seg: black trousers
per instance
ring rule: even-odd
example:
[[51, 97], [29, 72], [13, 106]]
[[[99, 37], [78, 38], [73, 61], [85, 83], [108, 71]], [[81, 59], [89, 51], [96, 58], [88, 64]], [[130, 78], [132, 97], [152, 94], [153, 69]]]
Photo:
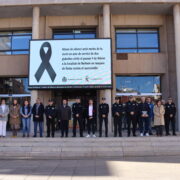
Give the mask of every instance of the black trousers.
[[166, 117], [165, 118], [165, 126], [167, 136], [169, 133], [169, 127], [171, 122], [171, 126], [172, 128], [173, 134], [175, 134], [175, 118], [173, 117], [174, 118]]
[[137, 117], [134, 115], [128, 115], [127, 119], [128, 131], [128, 136], [130, 136], [131, 132], [131, 123], [132, 125], [132, 130], [133, 136], [136, 136], [137, 120]]
[[106, 138], [108, 135], [108, 118], [100, 118], [99, 121], [99, 135], [101, 138], [102, 134], [102, 127], [104, 121], [105, 127], [105, 134]]
[[74, 117], [73, 122], [73, 136], [76, 136], [76, 131], [77, 121], [79, 125], [80, 137], [83, 137], [83, 121], [81, 117], [77, 118], [78, 117]]
[[91, 131], [94, 135], [95, 133], [95, 125], [96, 121], [95, 123], [95, 118], [89, 119], [89, 116], [87, 119], [87, 122], [88, 134], [91, 134]]
[[61, 123], [61, 136], [64, 137], [64, 133], [67, 138], [68, 136], [69, 122], [69, 120], [62, 120]]
[[51, 119], [47, 118], [47, 137], [50, 137], [50, 134], [53, 138], [54, 137], [55, 129], [55, 119]]
[[162, 136], [163, 134], [163, 126], [161, 125], [157, 125], [159, 126], [155, 126], [156, 130], [156, 135], [158, 136]]
[[119, 137], [123, 136], [122, 135], [122, 117], [120, 116], [114, 116], [114, 137], [117, 137], [117, 130], [119, 134]]

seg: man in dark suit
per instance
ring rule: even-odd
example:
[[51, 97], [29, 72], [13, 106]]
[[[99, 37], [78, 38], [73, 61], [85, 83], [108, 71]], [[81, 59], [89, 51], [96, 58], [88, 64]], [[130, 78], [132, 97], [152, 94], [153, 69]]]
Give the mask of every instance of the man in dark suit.
[[36, 102], [33, 106], [32, 110], [34, 125], [34, 137], [37, 137], [37, 127], [39, 124], [40, 137], [43, 137], [43, 126], [44, 116], [43, 118], [44, 112], [44, 106], [41, 102], [40, 98], [37, 98]]
[[90, 99], [89, 102], [87, 109], [87, 114], [86, 112], [87, 120], [88, 135], [85, 137], [89, 138], [92, 132], [92, 137], [96, 138], [94, 137], [96, 137], [95, 132], [96, 116], [96, 107], [95, 107], [92, 99]]
[[67, 99], [63, 99], [63, 104], [59, 107], [58, 112], [59, 122], [60, 120], [61, 126], [61, 137], [64, 137], [64, 132], [65, 134], [65, 136], [68, 137], [68, 133], [69, 121], [71, 118], [71, 109], [69, 105], [68, 107]]
[[108, 137], [108, 120], [109, 106], [105, 101], [107, 99], [103, 98], [102, 97], [102, 102], [99, 106], [99, 137], [102, 137], [102, 125], [104, 120], [105, 128], [105, 136]]
[[72, 106], [73, 120], [73, 137], [76, 137], [76, 131], [77, 121], [79, 125], [80, 134], [80, 137], [83, 137], [83, 121], [82, 117], [83, 113], [83, 109], [80, 98], [78, 96], [76, 99], [76, 104], [75, 102]]
[[51, 99], [50, 99], [47, 106], [46, 105], [45, 111], [46, 117], [47, 123], [46, 121], [47, 127], [47, 138], [48, 136], [49, 138], [51, 133], [52, 137], [54, 137], [55, 129], [55, 120], [57, 113], [56, 106], [55, 108], [54, 101]]

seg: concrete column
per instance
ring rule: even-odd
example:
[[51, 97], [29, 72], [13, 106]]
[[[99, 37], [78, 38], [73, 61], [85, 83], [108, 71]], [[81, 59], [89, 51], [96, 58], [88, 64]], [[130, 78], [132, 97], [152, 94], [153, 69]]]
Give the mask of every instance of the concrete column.
[[175, 43], [176, 65], [177, 82], [177, 104], [178, 102], [177, 106], [178, 120], [178, 130], [180, 130], [180, 4], [176, 4], [178, 5], [175, 5], [173, 11], [174, 19], [174, 23], [175, 39]]
[[[32, 18], [32, 39], [39, 39], [39, 29], [40, 13], [40, 8], [38, 7], [33, 7]], [[31, 93], [31, 105], [33, 105], [36, 101], [36, 100], [38, 97], [38, 90], [32, 90]], [[34, 126], [33, 125], [33, 121], [31, 121], [31, 133], [33, 133]]]
[[[108, 4], [104, 4], [103, 7], [103, 37], [106, 38], [110, 38], [111, 34], [110, 36], [111, 32], [110, 34], [111, 30], [111, 25], [110, 21], [111, 23], [110, 10], [110, 5]], [[109, 119], [109, 131], [112, 131], [112, 116], [111, 112], [112, 98], [112, 94], [111, 89], [104, 89], [106, 90], [101, 90], [100, 93], [100, 98], [104, 96], [106, 99], [106, 101], [109, 105], [110, 111], [108, 119]]]

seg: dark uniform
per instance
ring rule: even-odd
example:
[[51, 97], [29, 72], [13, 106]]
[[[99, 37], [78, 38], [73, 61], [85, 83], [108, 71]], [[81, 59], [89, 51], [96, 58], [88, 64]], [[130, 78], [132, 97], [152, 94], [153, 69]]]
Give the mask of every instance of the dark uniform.
[[108, 117], [109, 109], [109, 105], [105, 103], [103, 103], [99, 105], [99, 137], [103, 136], [102, 135], [102, 126], [104, 120], [105, 126], [105, 136], [108, 137]]
[[[176, 107], [174, 103], [168, 104], [170, 103], [166, 103], [165, 106], [165, 123], [166, 135], [170, 135], [169, 132], [169, 125], [171, 122], [172, 132], [173, 130], [173, 135], [177, 135], [175, 133], [175, 119], [176, 111]], [[172, 117], [169, 116], [172, 114]]]
[[[130, 136], [131, 132], [131, 124], [132, 122], [133, 130], [133, 136], [136, 136], [136, 131], [138, 116], [138, 105], [136, 101], [128, 101], [126, 104], [127, 121], [128, 129], [128, 136]], [[135, 113], [132, 115], [131, 112]]]
[[83, 112], [83, 108], [81, 103], [75, 103], [72, 105], [73, 121], [73, 137], [76, 137], [76, 129], [77, 121], [78, 121], [80, 132], [80, 137], [83, 137], [83, 116], [82, 118]]
[[117, 137], [117, 130], [118, 128], [119, 137], [122, 137], [122, 118], [125, 113], [125, 106], [121, 103], [114, 103], [112, 107], [112, 114], [114, 118], [114, 137]]
[[[50, 136], [51, 133], [52, 137], [54, 137], [55, 127], [55, 120], [57, 113], [56, 107], [54, 105], [50, 106], [52, 105], [47, 105], [45, 109], [45, 113], [47, 122], [46, 121], [47, 127], [47, 137], [51, 137]], [[51, 116], [51, 118], [48, 117]]]

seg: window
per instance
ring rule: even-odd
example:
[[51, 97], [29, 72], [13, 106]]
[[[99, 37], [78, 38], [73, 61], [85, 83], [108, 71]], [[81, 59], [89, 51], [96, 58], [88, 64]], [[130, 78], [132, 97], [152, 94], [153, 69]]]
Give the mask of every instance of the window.
[[3, 94], [30, 94], [30, 91], [28, 89], [28, 78], [0, 78], [0, 95]]
[[156, 53], [160, 52], [159, 37], [159, 30], [157, 29], [129, 29], [119, 28], [121, 29], [116, 29], [116, 52], [119, 53]]
[[117, 93], [124, 94], [130, 93], [135, 94], [159, 94], [160, 92], [160, 76], [117, 76], [116, 79], [116, 89]]
[[33, 39], [32, 38], [32, 34], [31, 31], [13, 31], [1, 32], [0, 30], [0, 54], [28, 54], [29, 52], [29, 40]]
[[96, 29], [63, 29], [61, 30], [54, 30], [53, 33], [53, 39], [92, 39], [96, 38]]

